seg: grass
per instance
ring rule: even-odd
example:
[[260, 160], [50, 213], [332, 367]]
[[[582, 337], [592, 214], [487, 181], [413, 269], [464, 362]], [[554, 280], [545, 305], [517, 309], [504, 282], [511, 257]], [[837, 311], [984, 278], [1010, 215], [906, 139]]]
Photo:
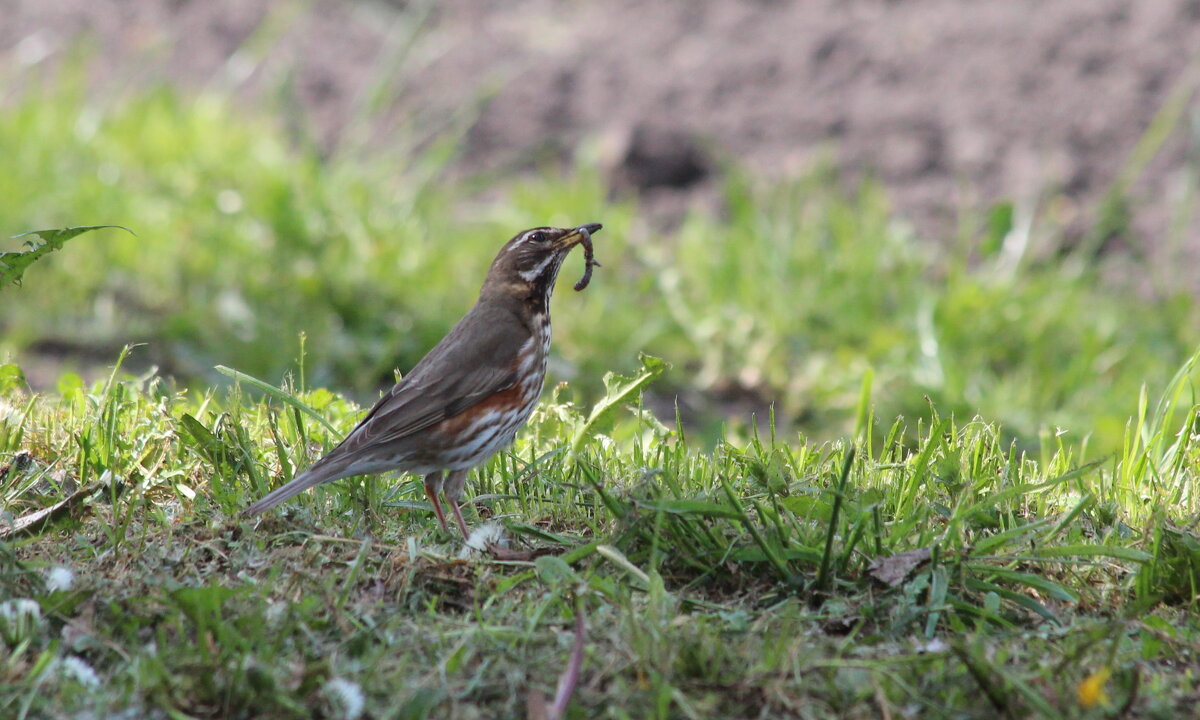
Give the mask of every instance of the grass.
[[[0, 663], [0, 705], [10, 717], [57, 717], [124, 712], [153, 717], [352, 717], [360, 693], [367, 717], [517, 717], [532, 691], [550, 694], [569, 653], [576, 608], [584, 608], [589, 628], [582, 677], [567, 717], [1179, 717], [1200, 700], [1194, 661], [1200, 645], [1194, 602], [1200, 581], [1197, 408], [1183, 402], [1187, 373], [1127, 431], [1125, 452], [1087, 465], [1067, 443], [1040, 460], [1020, 452], [994, 424], [933, 416], [928, 422], [881, 424], [866, 416], [854, 443], [753, 436], [702, 452], [627, 401], [664, 368], [647, 357], [642, 374], [609, 382], [611, 398], [592, 411], [548, 397], [515, 447], [472, 476], [473, 521], [501, 521], [514, 545], [547, 553], [529, 561], [459, 560], [460, 542], [437, 527], [416, 479], [346, 481], [320, 487], [255, 523], [236, 516], [240, 508], [306, 464], [337, 437], [296, 407], [309, 407], [343, 432], [360, 408], [322, 389], [282, 388], [268, 402], [233, 392], [182, 393], [160, 380], [121, 374], [53, 396], [29, 396], [11, 379], [0, 403], [0, 457], [32, 456], [0, 478], [6, 515], [17, 516], [46, 507], [81, 486], [92, 492], [52, 523], [2, 543], [5, 659]], [[903, 553], [916, 550], [925, 561], [905, 563]]]
[[143, 343], [131, 360], [201, 385], [224, 381], [212, 368], [227, 365], [278, 384], [300, 357], [309, 382], [339, 389], [364, 402], [417, 360], [470, 305], [497, 245], [519, 229], [540, 224], [605, 223], [596, 248], [604, 267], [586, 293], [563, 291], [556, 297], [553, 378], [570, 381], [575, 401], [592, 402], [601, 396], [599, 378], [609, 369], [632, 373], [641, 350], [670, 359], [676, 368], [656, 386], [656, 407], [670, 407], [676, 396], [693, 431], [713, 443], [726, 421], [744, 427], [747, 406], [763, 421], [772, 403], [778, 428], [825, 440], [844, 436], [855, 422], [863, 376], [873, 375], [872, 398], [881, 417], [922, 418], [931, 400], [942, 412], [965, 418], [980, 413], [1032, 451], [1062, 430], [1099, 453], [1116, 452], [1142, 385], [1156, 393], [1190, 353], [1200, 327], [1200, 313], [1185, 289], [1151, 281], [1162, 274], [1128, 257], [1108, 262], [1058, 247], [1054, 236], [1003, 204], [974, 229], [935, 246], [897, 224], [880, 187], [868, 182], [848, 196], [828, 172], [767, 184], [729, 174], [720, 214], [697, 209], [669, 234], [648, 227], [632, 200], [609, 201], [605, 184], [584, 151], [576, 170], [521, 179], [452, 179], [443, 171], [454, 146], [325, 157], [286, 137], [272, 120], [209, 95], [189, 99], [167, 89], [121, 98], [121, 102], [86, 101], [68, 85], [28, 95], [0, 114], [0, 150], [8, 160], [0, 185], [0, 226], [18, 230], [117, 221], [138, 235], [107, 231], [73, 241], [69, 253], [48, 258], [33, 269], [28, 290], [7, 295], [0, 325], [0, 358], [28, 354], [94, 358], [81, 373], [110, 361], [126, 343]]
[[[566, 717], [651, 718], [770, 717], [1177, 718], [1197, 706], [1200, 422], [1193, 389], [1200, 311], [1154, 267], [1061, 246], [1047, 219], [1003, 203], [964, 223], [961, 235], [933, 245], [897, 222], [880, 187], [868, 181], [848, 194], [828, 171], [769, 183], [728, 170], [719, 211], [695, 210], [669, 233], [650, 228], [632, 200], [611, 197], [586, 147], [572, 170], [521, 178], [450, 178], [454, 136], [422, 149], [402, 135], [388, 152], [349, 147], [327, 158], [272, 119], [210, 94], [190, 98], [166, 88], [108, 99], [86, 98], [67, 80], [12, 100], [0, 115], [0, 226], [15, 232], [88, 223], [120, 223], [138, 234], [95, 231], [27, 268], [21, 289], [1, 288], [0, 361], [43, 355], [93, 358], [32, 394], [15, 362], [0, 367], [0, 717], [526, 717], [531, 696], [552, 696], [582, 613], [587, 631], [582, 674]], [[515, 446], [472, 475], [470, 522], [495, 521], [529, 560], [460, 559], [460, 540], [437, 529], [417, 478], [356, 478], [317, 488], [253, 523], [237, 511], [301, 470], [351, 426], [379, 387], [416, 361], [470, 304], [497, 244], [524, 226], [603, 221], [597, 252], [604, 264], [586, 293], [558, 295], [551, 390]], [[1103, 238], [1119, 233], [1136, 207], [1114, 200]], [[645, 408], [677, 407], [673, 428]]]

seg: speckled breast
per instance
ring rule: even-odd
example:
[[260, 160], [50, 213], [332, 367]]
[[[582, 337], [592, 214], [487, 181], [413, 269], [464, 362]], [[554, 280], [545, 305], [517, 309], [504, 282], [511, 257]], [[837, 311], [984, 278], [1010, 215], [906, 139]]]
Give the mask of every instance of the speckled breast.
[[520, 427], [526, 422], [538, 402], [544, 383], [550, 338], [550, 327], [547, 318], [534, 326], [539, 328], [520, 349], [517, 356], [517, 382], [503, 391], [492, 396], [439, 425], [435, 434], [446, 439], [455, 438], [454, 442], [446, 442], [441, 464], [444, 469], [454, 470], [475, 467], [511, 443]]

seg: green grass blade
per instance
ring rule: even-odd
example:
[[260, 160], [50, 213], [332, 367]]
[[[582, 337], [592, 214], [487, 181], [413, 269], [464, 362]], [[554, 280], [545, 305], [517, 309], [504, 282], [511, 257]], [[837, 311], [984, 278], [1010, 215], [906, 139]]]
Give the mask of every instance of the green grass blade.
[[317, 421], [322, 425], [335, 437], [339, 435], [337, 429], [318, 413], [293, 395], [277, 387], [237, 370], [219, 364], [215, 369], [220, 373], [257, 389]]

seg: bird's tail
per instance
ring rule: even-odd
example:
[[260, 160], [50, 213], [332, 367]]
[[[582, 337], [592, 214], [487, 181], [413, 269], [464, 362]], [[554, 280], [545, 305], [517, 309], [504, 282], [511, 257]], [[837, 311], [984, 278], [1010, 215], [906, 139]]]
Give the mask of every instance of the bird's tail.
[[252, 516], [263, 512], [314, 486], [339, 479], [353, 473], [347, 471], [346, 462], [318, 462], [287, 484], [275, 490], [243, 511], [244, 515]]

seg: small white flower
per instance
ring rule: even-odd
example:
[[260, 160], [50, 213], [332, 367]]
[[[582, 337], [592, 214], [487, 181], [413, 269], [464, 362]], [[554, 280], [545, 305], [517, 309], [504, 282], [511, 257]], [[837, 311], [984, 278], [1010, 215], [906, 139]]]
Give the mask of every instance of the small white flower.
[[916, 648], [918, 653], [943, 653], [950, 649], [950, 647], [946, 642], [939, 638], [934, 638], [927, 643], [920, 645]]
[[33, 637], [41, 625], [42, 618], [39, 604], [35, 601], [30, 599], [14, 599], [0, 603], [0, 638], [10, 646], [14, 646], [25, 640]]
[[90, 689], [94, 689], [100, 686], [100, 679], [95, 670], [84, 660], [76, 656], [69, 656], [62, 659], [58, 666], [60, 673], [67, 678], [73, 680]]
[[57, 566], [47, 570], [45, 578], [45, 583], [48, 590], [53, 591], [64, 591], [69, 590], [74, 586], [75, 578], [74, 572], [70, 569], [64, 566]]
[[342, 720], [357, 720], [364, 710], [365, 702], [363, 691], [358, 684], [343, 678], [334, 677], [327, 681], [322, 689], [322, 693], [331, 704], [335, 713], [339, 713]]
[[31, 615], [40, 618], [40, 607], [36, 601], [24, 598], [3, 601], [0, 605], [0, 619], [7, 620], [13, 620], [26, 615]]
[[265, 614], [266, 623], [270, 626], [277, 626], [285, 617], [289, 606], [283, 602], [270, 602], [267, 607]]

